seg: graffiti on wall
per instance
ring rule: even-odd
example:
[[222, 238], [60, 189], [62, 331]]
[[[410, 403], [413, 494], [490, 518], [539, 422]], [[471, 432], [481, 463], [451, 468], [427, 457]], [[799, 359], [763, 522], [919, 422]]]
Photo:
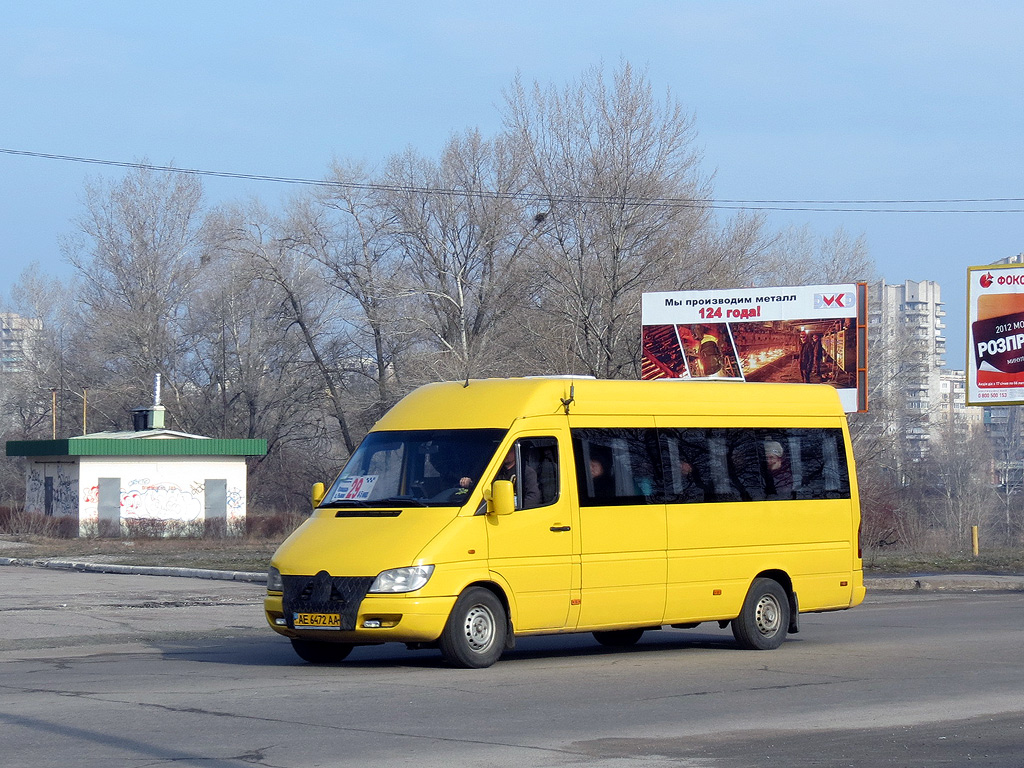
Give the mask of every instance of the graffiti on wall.
[[186, 489], [172, 482], [154, 482], [147, 478], [128, 480], [127, 487], [122, 487], [121, 500], [121, 519], [144, 518], [189, 522], [203, 519], [204, 514], [202, 487]]
[[[205, 484], [201, 482], [192, 483], [187, 490], [172, 482], [154, 482], [148, 478], [128, 480], [127, 487], [122, 487], [120, 506], [122, 519], [134, 518], [160, 519], [187, 522], [202, 520], [205, 515], [204, 502]], [[242, 488], [235, 486], [228, 486], [226, 502], [228, 518], [245, 518], [245, 495]], [[97, 517], [98, 484], [85, 489], [83, 497], [83, 513], [93, 518]]]
[[237, 520], [245, 518], [245, 494], [241, 488], [233, 486], [229, 486], [227, 490], [227, 518]]
[[76, 469], [75, 465], [59, 464], [34, 463], [29, 466], [26, 478], [26, 512], [54, 516], [77, 516], [79, 511]]
[[45, 479], [43, 466], [34, 463], [29, 466], [26, 481], [26, 500], [25, 504], [26, 512], [33, 514], [44, 514], [45, 510], [45, 491], [44, 487]]

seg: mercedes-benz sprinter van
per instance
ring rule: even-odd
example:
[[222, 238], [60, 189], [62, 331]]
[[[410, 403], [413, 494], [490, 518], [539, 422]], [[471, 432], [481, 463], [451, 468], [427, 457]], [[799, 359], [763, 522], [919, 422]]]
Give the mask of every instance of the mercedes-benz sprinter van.
[[552, 377], [430, 384], [415, 390], [389, 411], [367, 435], [331, 486], [314, 492], [314, 513], [278, 548], [269, 570], [265, 611], [270, 627], [289, 638], [300, 657], [316, 664], [340, 661], [357, 645], [402, 642], [413, 648], [436, 647], [451, 665], [489, 667], [519, 636], [590, 631], [604, 645], [629, 646], [649, 630], [716, 622], [747, 649], [773, 649], [798, 628], [798, 613], [845, 610], [864, 598], [856, 477], [846, 419], [835, 390], [823, 385], [690, 381], [614, 381]]

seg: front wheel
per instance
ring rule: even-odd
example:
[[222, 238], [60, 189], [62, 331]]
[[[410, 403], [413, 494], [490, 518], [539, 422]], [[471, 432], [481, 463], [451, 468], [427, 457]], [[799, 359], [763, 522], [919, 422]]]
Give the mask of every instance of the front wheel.
[[480, 587], [471, 587], [461, 594], [454, 605], [438, 643], [442, 655], [449, 664], [464, 668], [484, 668], [493, 665], [503, 652], [507, 635], [508, 620], [502, 603], [491, 591]]
[[732, 631], [737, 642], [742, 648], [752, 650], [771, 650], [779, 647], [785, 639], [790, 621], [790, 605], [787, 593], [779, 583], [771, 579], [761, 577], [754, 580], [743, 603], [740, 615], [732, 621]]
[[294, 638], [290, 640], [293, 648], [299, 657], [310, 663], [317, 664], [332, 664], [341, 662], [351, 653], [353, 646], [349, 644], [316, 641]]

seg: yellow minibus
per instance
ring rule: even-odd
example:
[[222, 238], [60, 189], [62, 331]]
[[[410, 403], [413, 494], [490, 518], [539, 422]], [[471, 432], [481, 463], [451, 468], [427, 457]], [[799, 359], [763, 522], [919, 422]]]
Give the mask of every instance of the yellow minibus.
[[846, 419], [835, 389], [824, 385], [691, 381], [608, 381], [583, 378], [541, 377], [427, 384], [406, 396], [373, 427], [328, 490], [314, 489], [314, 513], [276, 550], [268, 575], [265, 615], [272, 629], [289, 638], [299, 657], [313, 663], [338, 663], [356, 646], [400, 641], [410, 648], [437, 648], [451, 665], [478, 669], [493, 664], [518, 636], [590, 631], [601, 644], [624, 647], [636, 643], [645, 631], [717, 621], [746, 649], [774, 649], [798, 629], [799, 613], [841, 610], [858, 605], [864, 597], [856, 476]]

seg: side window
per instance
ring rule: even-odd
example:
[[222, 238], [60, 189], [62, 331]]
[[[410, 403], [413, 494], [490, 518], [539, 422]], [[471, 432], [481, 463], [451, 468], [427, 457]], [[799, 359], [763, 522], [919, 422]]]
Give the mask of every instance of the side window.
[[655, 431], [646, 429], [612, 428], [608, 429], [576, 429], [572, 431], [579, 497], [581, 506], [648, 504], [659, 491], [661, 460]]
[[761, 465], [758, 441], [752, 429], [730, 429], [725, 431], [728, 448], [728, 463], [729, 475], [740, 496], [743, 501], [763, 501], [766, 497], [766, 486]]
[[850, 498], [850, 484], [842, 430], [836, 429], [679, 428], [659, 430], [664, 500], [670, 503], [727, 502], [802, 499]]
[[558, 448], [557, 439], [553, 437], [530, 437], [517, 440], [505, 458], [494, 479], [511, 480], [515, 489], [516, 509], [527, 509], [549, 505], [555, 502], [559, 495]]
[[758, 430], [758, 438], [763, 450], [765, 469], [764, 475], [769, 499], [795, 499], [850, 498], [850, 487], [842, 431], [835, 429], [794, 429], [780, 430]]
[[630, 505], [652, 503], [694, 503], [849, 498], [851, 491], [843, 434], [840, 429], [787, 428], [698, 428], [663, 429], [591, 428], [571, 430], [579, 496], [581, 506]]
[[676, 430], [661, 430], [660, 435], [662, 459], [664, 464], [663, 473], [665, 481], [664, 493], [667, 503], [697, 503], [713, 500], [715, 495], [712, 483], [712, 471], [705, 430], [701, 429], [680, 429]]
[[709, 500], [718, 501], [740, 501], [743, 497], [732, 481], [729, 469], [729, 445], [728, 436], [725, 430], [710, 430], [707, 439], [708, 463], [709, 470], [708, 475], [710, 482], [710, 493]]
[[708, 469], [706, 473], [708, 494], [706, 500], [719, 502], [760, 501], [767, 498], [758, 443], [753, 430], [744, 428], [732, 429], [714, 428], [707, 430], [706, 444]]
[[816, 430], [804, 436], [803, 459], [804, 466], [802, 484], [805, 495], [801, 498], [849, 498], [851, 493], [849, 474], [842, 431], [838, 429]]

